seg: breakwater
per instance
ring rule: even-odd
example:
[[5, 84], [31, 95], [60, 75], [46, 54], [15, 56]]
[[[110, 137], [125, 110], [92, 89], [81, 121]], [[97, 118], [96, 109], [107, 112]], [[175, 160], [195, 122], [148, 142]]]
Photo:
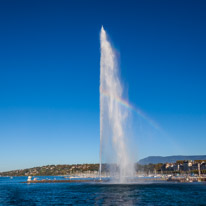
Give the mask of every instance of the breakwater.
[[85, 183], [92, 182], [90, 183], [94, 182], [96, 183], [98, 182], [102, 182], [102, 180], [97, 179], [93, 180], [89, 179], [86, 179], [82, 180], [35, 180], [25, 181], [21, 183]]

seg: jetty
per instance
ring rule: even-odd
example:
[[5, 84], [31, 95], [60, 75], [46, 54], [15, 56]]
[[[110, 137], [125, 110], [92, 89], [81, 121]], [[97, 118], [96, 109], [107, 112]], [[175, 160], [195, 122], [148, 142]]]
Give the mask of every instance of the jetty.
[[193, 177], [189, 176], [183, 177], [179, 177], [171, 176], [171, 177], [167, 179], [167, 181], [172, 182], [178, 182], [182, 183], [187, 182], [206, 182], [206, 177]]
[[44, 179], [42, 180], [31, 180], [23, 182], [21, 183], [85, 183], [89, 182], [90, 183], [95, 182], [93, 183], [102, 182], [102, 180], [97, 179], [99, 180], [94, 179], [96, 180], [86, 179], [80, 179], [76, 180], [78, 179], [72, 180], [52, 180]]

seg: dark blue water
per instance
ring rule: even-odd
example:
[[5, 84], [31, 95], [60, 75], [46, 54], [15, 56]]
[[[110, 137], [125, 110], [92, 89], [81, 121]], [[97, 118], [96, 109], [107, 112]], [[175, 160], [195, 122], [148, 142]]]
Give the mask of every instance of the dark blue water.
[[[41, 205], [45, 206], [50, 205], [179, 205], [206, 205], [206, 183], [161, 183], [124, 185], [112, 184], [76, 183], [51, 183], [25, 184], [19, 182], [26, 181], [27, 177], [14, 177], [12, 180], [8, 177], [0, 177], [0, 205], [18, 205], [35, 206]], [[59, 180], [61, 177], [58, 177]]]

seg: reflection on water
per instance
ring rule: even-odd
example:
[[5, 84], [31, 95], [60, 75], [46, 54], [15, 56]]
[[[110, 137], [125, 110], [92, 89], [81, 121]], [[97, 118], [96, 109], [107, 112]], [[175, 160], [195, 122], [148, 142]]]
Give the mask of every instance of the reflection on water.
[[[124, 185], [116, 184], [72, 183], [50, 183], [46, 184], [42, 183], [38, 184], [24, 184], [19, 182], [25, 181], [28, 177], [14, 177], [12, 180], [8, 177], [0, 177], [0, 205], [70, 205], [68, 204], [75, 205], [206, 205], [206, 184], [202, 183], [184, 183], [180, 184], [168, 183], [138, 184]], [[61, 178], [60, 176], [55, 178]]]

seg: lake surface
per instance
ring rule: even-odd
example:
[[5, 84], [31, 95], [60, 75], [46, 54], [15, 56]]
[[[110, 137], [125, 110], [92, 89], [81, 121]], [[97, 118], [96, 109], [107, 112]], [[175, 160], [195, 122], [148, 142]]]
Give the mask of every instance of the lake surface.
[[[27, 177], [15, 177], [11, 180], [10, 177], [0, 177], [0, 205], [15, 205], [36, 206], [41, 205], [45, 206], [50, 205], [179, 205], [206, 205], [206, 183], [151, 183], [129, 184], [124, 185], [118, 184], [106, 184], [100, 183], [96, 184], [92, 183], [49, 183], [27, 184], [21, 182], [27, 180]], [[63, 179], [63, 177], [51, 177], [58, 179]], [[45, 179], [50, 177], [41, 177]]]

